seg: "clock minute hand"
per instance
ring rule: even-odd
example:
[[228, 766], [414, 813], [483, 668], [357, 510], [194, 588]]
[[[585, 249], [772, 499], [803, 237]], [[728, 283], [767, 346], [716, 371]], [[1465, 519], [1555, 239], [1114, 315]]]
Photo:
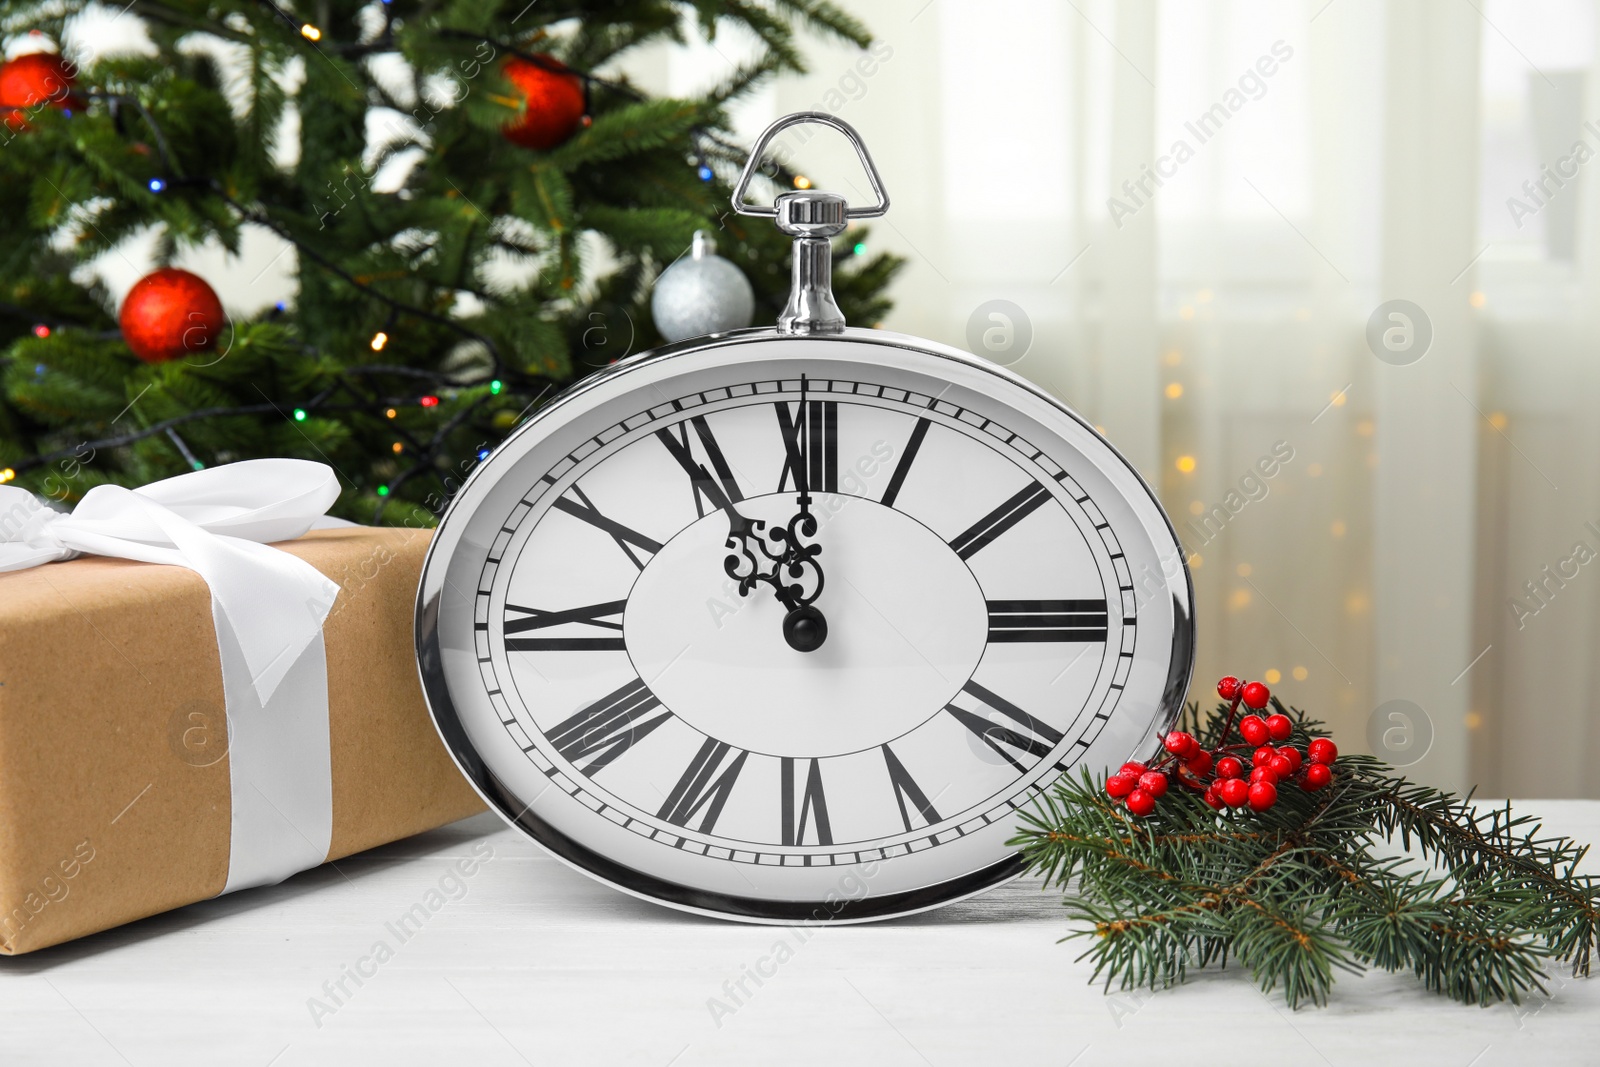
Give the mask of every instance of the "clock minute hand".
[[[810, 478], [812, 454], [812, 430], [807, 397], [808, 389], [808, 378], [802, 374], [800, 396], [796, 417], [795, 430], [798, 447], [798, 463], [796, 467], [796, 485], [798, 496], [797, 503], [802, 517], [810, 518]], [[814, 534], [814, 519], [812, 525]]]
[[786, 526], [767, 529], [764, 520], [748, 519], [729, 506], [730, 530], [726, 545], [732, 552], [725, 557], [724, 572], [737, 581], [741, 596], [749, 595], [756, 584], [769, 584], [776, 598], [787, 610], [782, 626], [783, 638], [795, 651], [810, 652], [818, 649], [827, 637], [827, 621], [814, 603], [824, 586], [824, 574], [817, 558], [823, 549], [817, 545], [802, 544], [801, 529], [815, 530], [817, 520], [806, 511], [797, 512]]

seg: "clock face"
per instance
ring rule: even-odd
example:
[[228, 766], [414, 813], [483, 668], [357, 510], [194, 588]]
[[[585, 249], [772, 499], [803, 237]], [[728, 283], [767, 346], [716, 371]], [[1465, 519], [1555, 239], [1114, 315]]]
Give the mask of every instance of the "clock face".
[[1147, 751], [1181, 706], [1191, 661], [1189, 585], [1180, 550], [1158, 506], [1128, 465], [1073, 415], [1021, 381], [967, 357], [866, 330], [835, 338], [781, 338], [758, 330], [623, 363], [576, 389], [507, 441], [468, 481], [441, 527], [426, 567], [419, 606], [419, 649], [430, 706], [456, 759], [496, 810], [564, 859], [623, 889], [689, 909], [769, 921], [856, 920], [923, 909], [980, 890], [1019, 869], [1008, 839], [1023, 808], [1066, 771], [1101, 768]]

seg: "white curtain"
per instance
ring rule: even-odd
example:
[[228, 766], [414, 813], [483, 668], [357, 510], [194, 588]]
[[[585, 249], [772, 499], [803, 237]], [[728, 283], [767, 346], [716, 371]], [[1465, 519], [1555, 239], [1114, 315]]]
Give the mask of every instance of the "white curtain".
[[[884, 326], [970, 348], [1009, 363], [1097, 423], [1157, 489], [1190, 551], [1200, 610], [1195, 698], [1226, 672], [1267, 680], [1287, 700], [1329, 721], [1345, 750], [1376, 750], [1420, 779], [1501, 796], [1600, 796], [1600, 416], [1600, 366], [1592, 340], [1600, 321], [1600, 99], [1593, 0], [844, 0], [878, 35], [872, 51], [810, 41], [811, 74], [769, 86], [735, 116], [746, 141], [779, 113], [822, 108], [853, 122], [867, 138], [895, 202], [864, 243], [909, 257]], [[654, 48], [629, 58], [626, 73], [657, 92], [687, 91], [722, 80], [748, 49], [732, 32], [710, 43]], [[222, 297], [242, 312], [287, 295], [292, 261], [278, 241], [248, 234], [243, 264], [203, 250], [189, 264], [236, 285]], [[821, 187], [865, 195], [854, 156], [827, 134], [810, 139], [794, 158]], [[103, 258], [99, 271], [118, 294], [138, 276], [149, 251], [130, 247]], [[1374, 314], [1396, 299], [1422, 309], [1401, 320]]]
[[[993, 352], [1097, 422], [1158, 490], [1191, 553], [1199, 603], [1198, 698], [1225, 672], [1268, 680], [1285, 699], [1329, 720], [1345, 750], [1377, 750], [1421, 779], [1492, 795], [1600, 796], [1599, 659], [1600, 535], [1600, 377], [1589, 336], [1600, 276], [1600, 193], [1578, 141], [1600, 160], [1600, 80], [1589, 77], [1597, 32], [1592, 0], [1165, 0], [853, 0], [881, 42], [870, 63], [855, 48], [815, 45], [812, 74], [777, 85], [738, 116], [747, 136], [784, 111], [822, 107], [852, 122], [866, 135], [895, 201], [868, 241], [910, 257], [885, 326], [980, 350], [992, 300], [1020, 307], [1032, 335], [1027, 353]], [[661, 55], [654, 77], [665, 87], [713, 79], [736, 55], [737, 41]], [[818, 185], [851, 193], [862, 181], [847, 151], [818, 136], [797, 157]], [[1375, 355], [1367, 323], [1389, 300], [1411, 301], [1425, 318], [1380, 316]]]

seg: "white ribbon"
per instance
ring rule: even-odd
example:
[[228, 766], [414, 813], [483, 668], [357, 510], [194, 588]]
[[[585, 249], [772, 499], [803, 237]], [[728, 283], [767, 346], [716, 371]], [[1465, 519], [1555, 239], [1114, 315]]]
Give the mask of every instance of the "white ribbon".
[[340, 588], [306, 562], [266, 544], [300, 537], [318, 522], [340, 493], [335, 473], [324, 464], [292, 459], [248, 460], [186, 474], [131, 490], [103, 484], [88, 491], [70, 515], [42, 506], [29, 492], [0, 485], [0, 573], [91, 554], [186, 567], [198, 573], [209, 586], [221, 660], [228, 727], [232, 805], [229, 875], [223, 892], [276, 882], [324, 861], [331, 841], [332, 809], [326, 666], [321, 629]]

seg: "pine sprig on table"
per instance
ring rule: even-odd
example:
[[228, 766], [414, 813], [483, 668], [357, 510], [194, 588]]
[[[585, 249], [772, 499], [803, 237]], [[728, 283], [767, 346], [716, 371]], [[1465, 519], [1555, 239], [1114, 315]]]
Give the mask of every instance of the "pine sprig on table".
[[[1148, 817], [1135, 817], [1086, 772], [1042, 796], [1012, 844], [1021, 848], [1029, 867], [1064, 892], [1067, 916], [1082, 926], [1068, 938], [1087, 938], [1095, 977], [1109, 988], [1162, 987], [1184, 981], [1190, 969], [1240, 962], [1266, 992], [1281, 989], [1287, 1005], [1326, 1004], [1337, 970], [1358, 973], [1368, 967], [1414, 974], [1425, 987], [1466, 1003], [1485, 1005], [1544, 991], [1547, 964], [1568, 961], [1575, 976], [1588, 976], [1600, 931], [1600, 879], [1575, 872], [1588, 846], [1544, 831], [1537, 819], [1405, 780], [1372, 756], [1339, 756], [1331, 786], [1319, 792], [1285, 788], [1268, 810], [1215, 809], [1182, 787]], [[1206, 715], [1191, 704], [1184, 725], [1208, 751], [1238, 741], [1227, 703]], [[1294, 722], [1293, 745], [1327, 735], [1321, 723], [1273, 699], [1274, 708]]]

